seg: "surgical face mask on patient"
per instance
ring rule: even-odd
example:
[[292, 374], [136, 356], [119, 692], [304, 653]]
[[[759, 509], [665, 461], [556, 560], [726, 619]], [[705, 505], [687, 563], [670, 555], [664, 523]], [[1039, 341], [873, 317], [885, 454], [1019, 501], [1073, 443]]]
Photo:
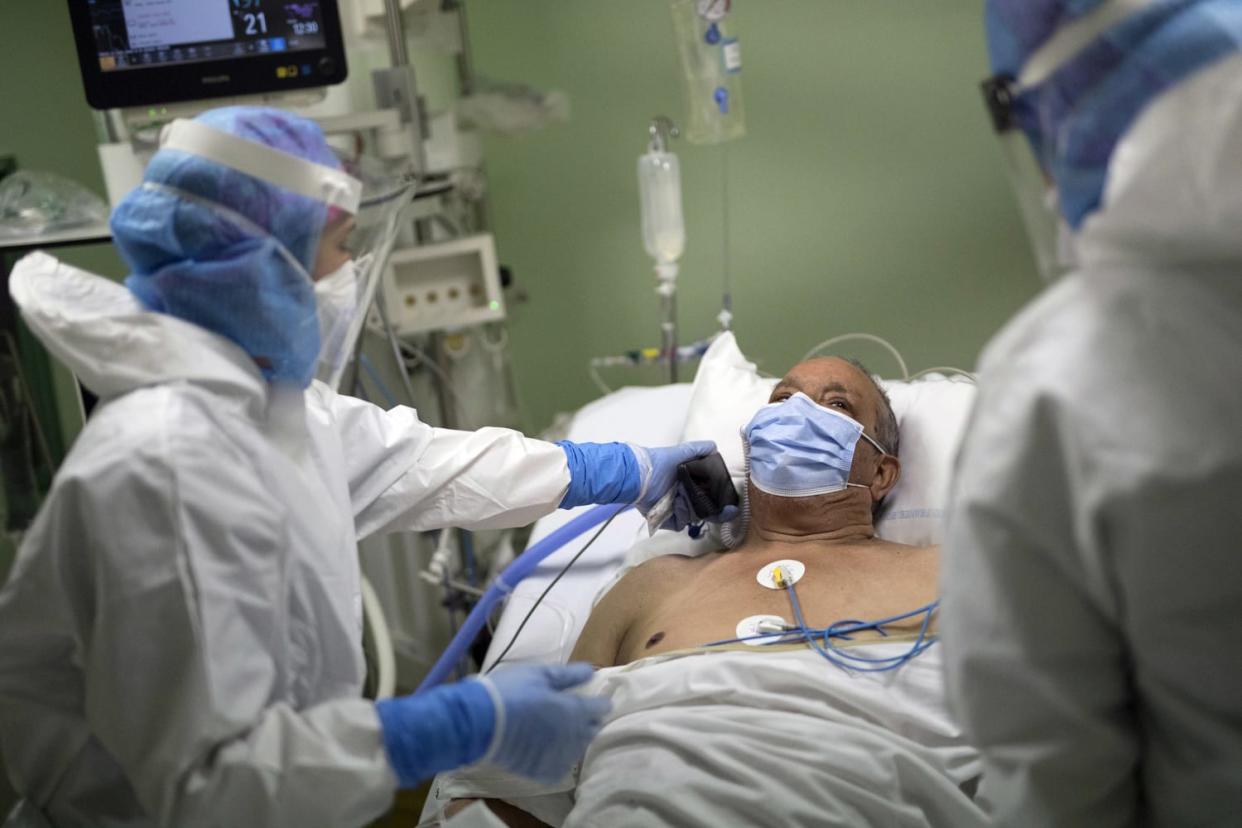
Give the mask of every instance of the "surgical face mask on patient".
[[832, 409], [820, 406], [800, 391], [786, 400], [762, 407], [742, 431], [748, 446], [750, 482], [763, 492], [779, 497], [806, 497], [841, 491], [849, 486], [866, 487], [849, 482], [855, 449], [860, 438], [870, 441], [883, 455], [888, 453], [865, 433], [860, 423]]

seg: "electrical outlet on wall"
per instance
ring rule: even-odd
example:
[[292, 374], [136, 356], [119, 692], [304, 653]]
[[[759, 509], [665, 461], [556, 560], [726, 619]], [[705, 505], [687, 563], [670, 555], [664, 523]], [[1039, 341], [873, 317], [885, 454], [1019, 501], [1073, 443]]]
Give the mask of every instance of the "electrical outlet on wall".
[[441, 330], [460, 329], [505, 318], [505, 310], [493, 239], [489, 234], [482, 234], [442, 243], [423, 245], [392, 252], [384, 276], [384, 298], [391, 322], [399, 336]]

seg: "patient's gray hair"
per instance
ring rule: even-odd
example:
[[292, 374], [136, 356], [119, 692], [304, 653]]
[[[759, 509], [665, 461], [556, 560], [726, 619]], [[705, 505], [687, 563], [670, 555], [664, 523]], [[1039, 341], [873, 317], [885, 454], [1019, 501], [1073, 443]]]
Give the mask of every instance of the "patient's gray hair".
[[898, 457], [900, 437], [897, 421], [891, 405], [891, 400], [875, 375], [859, 360], [852, 358], [846, 358], [847, 362], [856, 368], [870, 380], [882, 404], [879, 411], [875, 428], [875, 439], [891, 456]]

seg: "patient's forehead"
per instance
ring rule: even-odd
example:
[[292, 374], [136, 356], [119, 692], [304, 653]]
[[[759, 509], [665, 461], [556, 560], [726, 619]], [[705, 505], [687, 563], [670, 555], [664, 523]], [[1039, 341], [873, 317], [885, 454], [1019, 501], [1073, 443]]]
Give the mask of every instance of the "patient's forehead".
[[[841, 409], [868, 428], [874, 430], [881, 404], [878, 392], [870, 377], [846, 360], [836, 357], [816, 357], [796, 364], [774, 388], [771, 397], [773, 401], [791, 391], [801, 391], [817, 403]], [[829, 402], [835, 398], [839, 400], [843, 392], [849, 399], [848, 406]]]
[[816, 357], [800, 362], [793, 366], [779, 384], [796, 386], [805, 390], [817, 389], [832, 384], [842, 385], [851, 391], [862, 394], [873, 390], [873, 385], [869, 377], [848, 361], [837, 357]]

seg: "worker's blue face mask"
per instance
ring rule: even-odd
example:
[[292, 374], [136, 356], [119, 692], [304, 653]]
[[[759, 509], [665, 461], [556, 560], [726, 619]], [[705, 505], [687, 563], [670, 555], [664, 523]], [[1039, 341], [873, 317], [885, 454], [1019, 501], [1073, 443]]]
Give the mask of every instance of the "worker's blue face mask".
[[779, 497], [805, 497], [840, 491], [849, 486], [860, 486], [849, 482], [855, 449], [860, 438], [870, 441], [883, 455], [888, 453], [866, 433], [860, 423], [832, 409], [818, 405], [800, 391], [786, 400], [761, 407], [743, 431], [749, 450], [750, 482], [763, 492]]

